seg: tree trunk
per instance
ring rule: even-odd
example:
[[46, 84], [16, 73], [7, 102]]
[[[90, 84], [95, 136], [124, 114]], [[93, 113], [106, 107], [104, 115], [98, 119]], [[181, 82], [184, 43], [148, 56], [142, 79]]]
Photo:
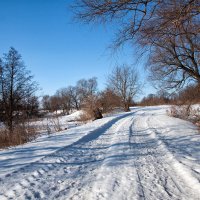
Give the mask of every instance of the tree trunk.
[[130, 110], [129, 103], [125, 103], [124, 106], [124, 110], [125, 112], [129, 112]]

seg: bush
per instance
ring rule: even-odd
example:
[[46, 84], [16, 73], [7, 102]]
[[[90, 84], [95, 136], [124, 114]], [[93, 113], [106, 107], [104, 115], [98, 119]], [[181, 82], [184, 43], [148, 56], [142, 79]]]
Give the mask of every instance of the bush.
[[[55, 114], [55, 115], [49, 118], [50, 123], [56, 133], [57, 132], [62, 131], [60, 120], [59, 116], [60, 117], [58, 114]], [[52, 130], [50, 128], [50, 132], [49, 131], [48, 127], [50, 126], [47, 124], [47, 129], [48, 135]]]
[[190, 121], [196, 125], [200, 127], [200, 108], [194, 108], [190, 105], [179, 105], [175, 106], [171, 106], [171, 107], [168, 111], [167, 109], [167, 114], [170, 116], [186, 120]]
[[180, 105], [174, 106], [174, 105], [168, 110], [167, 111], [168, 115], [174, 117], [184, 119], [188, 119], [190, 115], [191, 111], [191, 107], [190, 105], [184, 106]]
[[92, 113], [90, 113], [86, 111], [85, 111], [79, 116], [78, 120], [82, 122], [86, 122], [92, 119]]
[[82, 110], [85, 112], [80, 116], [80, 120], [83, 121], [94, 120], [98, 119], [103, 118], [101, 109], [100, 108], [101, 106], [99, 102], [99, 97], [96, 95], [91, 95], [84, 99], [84, 100], [82, 104]]
[[103, 118], [102, 111], [98, 108], [93, 109], [87, 108], [85, 108], [83, 114], [80, 115], [78, 120], [84, 122], [86, 122], [90, 120], [94, 120]]

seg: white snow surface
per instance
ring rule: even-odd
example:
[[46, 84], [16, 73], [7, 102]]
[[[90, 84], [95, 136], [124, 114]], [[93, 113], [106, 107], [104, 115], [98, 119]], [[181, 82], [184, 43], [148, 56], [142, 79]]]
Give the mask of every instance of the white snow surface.
[[161, 199], [167, 200], [180, 199], [190, 200], [191, 199], [200, 199], [200, 133], [194, 125], [186, 121], [170, 117], [166, 115], [166, 110], [169, 106], [157, 106], [153, 107], [140, 107], [132, 108], [131, 112], [117, 114], [80, 126], [49, 136], [44, 136], [39, 138], [35, 141], [27, 144], [6, 150], [0, 151], [0, 200], [9, 199], [43, 199], [47, 200], [56, 199], [78, 199], [91, 200], [102, 199], [117, 200], [134, 199], [146, 199], [150, 200]]
[[[52, 113], [51, 113], [46, 117], [42, 119], [37, 121], [34, 121], [30, 124], [36, 126], [36, 128], [39, 128], [39, 132], [45, 132], [47, 131], [47, 127], [52, 131], [50, 132], [55, 132], [55, 125], [58, 125], [59, 123], [60, 128], [64, 130], [65, 129], [73, 128], [74, 127], [78, 124], [82, 124], [80, 123], [82, 122], [78, 121], [80, 117], [83, 113], [83, 111], [81, 110], [73, 112], [69, 115], [60, 116], [56, 118], [57, 117], [53, 117]], [[60, 113], [59, 111], [58, 113]], [[54, 112], [53, 114], [55, 114]]]

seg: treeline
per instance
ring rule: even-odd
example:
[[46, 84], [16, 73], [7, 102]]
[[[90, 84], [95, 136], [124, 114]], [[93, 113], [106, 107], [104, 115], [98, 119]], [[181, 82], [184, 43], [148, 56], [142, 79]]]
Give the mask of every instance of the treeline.
[[75, 86], [69, 86], [65, 88], [62, 88], [56, 91], [55, 95], [51, 96], [47, 95], [44, 96], [42, 100], [42, 108], [51, 112], [57, 112], [58, 110], [62, 110], [64, 115], [65, 114], [69, 114], [70, 111], [75, 110], [80, 110], [86, 102], [90, 98], [97, 95], [97, 79], [98, 78], [94, 77], [89, 79], [88, 80], [84, 79], [79, 80]]
[[143, 98], [138, 104], [138, 105], [143, 106], [165, 105], [188, 105], [196, 104], [200, 103], [200, 86], [197, 84], [190, 84], [190, 85], [186, 87], [181, 89], [175, 93], [169, 93], [166, 91], [160, 91], [156, 94], [150, 94], [146, 97]]
[[189, 105], [196, 104], [200, 103], [200, 84], [192, 84], [184, 88], [179, 92], [177, 94], [173, 95], [172, 100], [173, 100], [174, 104], [181, 105]]
[[0, 58], [0, 119], [1, 123], [0, 132], [0, 146], [7, 146], [24, 143], [33, 139], [39, 133], [36, 127], [32, 125], [33, 118], [38, 118], [45, 114], [45, 111], [55, 113], [62, 111], [62, 114], [68, 114], [75, 110], [81, 110], [85, 111], [84, 120], [103, 118], [102, 113], [109, 112], [116, 108], [123, 108], [125, 112], [130, 110], [129, 108], [132, 104], [134, 98], [139, 91], [141, 86], [138, 75], [134, 68], [128, 65], [116, 66], [107, 78], [107, 88], [99, 92], [97, 85], [97, 78], [93, 77], [88, 79], [82, 79], [78, 81], [75, 86], [69, 86], [65, 88], [58, 89], [54, 96], [44, 95], [41, 102], [40, 102], [35, 94], [38, 89], [38, 85], [34, 80], [29, 70], [27, 70], [21, 56], [15, 48], [11, 47], [8, 52], [4, 54], [2, 58]]
[[129, 66], [124, 65], [119, 67], [115, 67], [110, 75], [108, 75], [107, 82], [107, 86], [105, 90], [99, 91], [97, 87], [97, 78], [95, 77], [87, 79], [82, 79], [78, 81], [75, 86], [69, 86], [65, 88], [62, 88], [56, 91], [55, 95], [51, 96], [45, 95], [42, 100], [42, 106], [44, 110], [51, 112], [58, 112], [58, 110], [62, 110], [62, 114], [69, 114], [73, 110], [84, 110], [86, 115], [84, 119], [94, 119], [101, 118], [103, 113], [111, 112], [114, 109], [119, 108], [123, 108], [125, 112], [130, 110], [130, 106], [133, 105], [133, 98], [137, 95], [140, 90], [141, 85], [136, 71]]

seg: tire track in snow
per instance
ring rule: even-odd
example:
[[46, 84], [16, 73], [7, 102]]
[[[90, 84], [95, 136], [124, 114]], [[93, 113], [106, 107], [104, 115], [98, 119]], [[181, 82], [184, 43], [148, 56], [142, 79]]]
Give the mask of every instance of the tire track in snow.
[[[170, 164], [170, 168], [179, 176], [181, 177], [182, 181], [180, 181], [184, 183], [184, 186], [179, 186], [178, 185], [177, 181], [176, 181], [172, 178], [174, 183], [178, 186], [177, 187], [182, 187], [182, 192], [183, 192], [189, 196], [189, 195], [192, 191], [192, 193], [190, 196], [193, 196], [193, 193], [195, 194], [196, 192], [196, 195], [194, 195], [194, 198], [196, 198], [200, 199], [200, 181], [198, 180], [193, 176], [192, 175], [188, 168], [185, 166], [180, 162], [177, 159], [173, 154], [168, 148], [167, 144], [159, 137], [160, 131], [157, 130], [157, 129], [150, 126], [150, 118], [148, 121], [148, 126], [151, 127], [152, 133], [152, 137], [154, 137], [158, 142], [160, 146], [165, 153], [166, 158]], [[185, 153], [186, 155], [186, 152]], [[183, 188], [184, 187], [184, 190]]]
[[[199, 199], [192, 192], [189, 187], [185, 188], [186, 184], [180, 175], [178, 175], [171, 165], [172, 161], [167, 151], [158, 137], [156, 131], [150, 126], [148, 114], [143, 111], [136, 113], [132, 113], [118, 117], [107, 123], [101, 127], [91, 132], [77, 142], [58, 151], [46, 157], [39, 161], [21, 169], [12, 174], [3, 181], [5, 188], [11, 188], [7, 191], [0, 191], [0, 200], [9, 199], [49, 199], [66, 199], [79, 200], [83, 199], [87, 200], [94, 199], [121, 199], [168, 199], [172, 200], [179, 199]], [[9, 184], [15, 179], [21, 182]]]
[[[111, 144], [106, 153], [106, 156], [97, 174], [98, 174], [96, 182], [91, 193], [90, 199], [130, 199], [135, 198], [137, 194], [135, 189], [136, 181], [136, 175], [135, 170], [133, 164], [132, 155], [130, 154], [129, 139], [129, 128], [132, 124], [133, 120], [132, 116], [123, 120], [112, 129], [114, 130], [110, 130], [110, 134], [114, 132], [110, 138], [110, 142]], [[120, 144], [124, 143], [121, 148], [119, 144]], [[120, 154], [122, 157], [124, 158], [120, 158]]]
[[183, 181], [181, 177], [177, 175], [171, 167], [171, 161], [167, 155], [167, 151], [163, 147], [161, 141], [156, 137], [154, 132], [148, 124], [149, 116], [138, 116], [136, 115], [132, 132], [133, 132], [130, 142], [132, 142], [132, 147], [137, 155], [138, 153], [137, 159], [135, 163], [136, 168], [139, 175], [142, 189], [142, 196], [146, 196], [143, 198], [152, 199], [194, 199], [198, 199], [198, 196], [191, 191], [184, 187], [181, 183]]
[[[136, 161], [135, 160], [133, 161], [137, 176], [136, 179], [137, 183], [138, 197], [137, 199], [142, 199], [146, 200], [144, 192], [144, 190], [141, 180], [141, 178], [136, 165]], [[134, 137], [133, 127], [133, 123], [129, 128], [129, 144], [131, 150], [132, 148], [132, 144], [131, 146], [132, 142], [131, 144], [132, 137]]]
[[[75, 159], [77, 155], [71, 155], [67, 154], [67, 158], [64, 154], [74, 148], [81, 148], [85, 144], [94, 142], [102, 135], [113, 126], [120, 120], [127, 116], [131, 113], [121, 116], [117, 117], [105, 124], [101, 127], [91, 132], [87, 135], [82, 138], [78, 141], [71, 145], [61, 149], [51, 155], [45, 157], [39, 161], [23, 168], [19, 170], [12, 174], [12, 179], [18, 174], [22, 175], [22, 181], [19, 183], [13, 184], [10, 190], [6, 191], [2, 191], [0, 197], [7, 199], [49, 199], [45, 196], [52, 195], [50, 190], [54, 190], [54, 186], [47, 188], [46, 186], [46, 191], [42, 191], [42, 188], [48, 180], [53, 181], [48, 177], [53, 177], [51, 174], [55, 173], [62, 165], [67, 165], [72, 166], [69, 170], [73, 170], [73, 163], [75, 163]], [[76, 187], [80, 188], [75, 182], [71, 181], [66, 182], [62, 180], [61, 183], [65, 182], [64, 185], [63, 190], [60, 195], [65, 193], [67, 194], [70, 189]], [[83, 170], [82, 170], [85, 174], [85, 171], [92, 171], [91, 169], [87, 169], [91, 163], [90, 159], [87, 164], [84, 159]], [[76, 168], [77, 178], [81, 172], [79, 167], [82, 163], [78, 163]], [[90, 152], [88, 156], [92, 158], [94, 152]], [[98, 152], [100, 157], [104, 152]], [[65, 173], [65, 168], [63, 168], [61, 173]], [[84, 156], [85, 150], [79, 157]], [[94, 159], [94, 163], [98, 162], [98, 159]], [[60, 154], [61, 160], [56, 154]], [[77, 151], [72, 150], [74, 154]], [[57, 196], [59, 197], [60, 190]], [[63, 151], [65, 153], [62, 155]]]

